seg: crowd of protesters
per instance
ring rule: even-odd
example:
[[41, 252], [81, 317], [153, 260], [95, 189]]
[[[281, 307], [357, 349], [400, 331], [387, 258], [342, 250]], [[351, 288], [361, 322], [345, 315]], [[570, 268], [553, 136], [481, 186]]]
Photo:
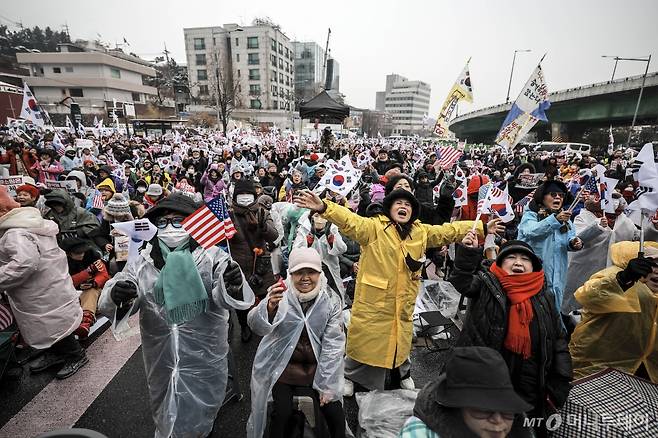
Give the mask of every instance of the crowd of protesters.
[[[519, 419], [525, 415], [544, 418], [564, 406], [572, 381], [612, 366], [658, 383], [658, 345], [655, 334], [658, 311], [658, 214], [636, 226], [626, 208], [635, 198], [631, 151], [618, 150], [596, 156], [472, 147], [452, 162], [443, 161], [435, 144], [412, 140], [333, 138], [327, 131], [318, 144], [285, 132], [236, 129], [228, 133], [183, 129], [155, 138], [108, 133], [80, 137], [73, 133], [60, 133], [61, 144], [49, 132], [22, 136], [8, 129], [2, 132], [0, 162], [11, 176], [22, 176], [22, 184], [0, 187], [0, 304], [2, 329], [19, 349], [31, 352], [30, 372], [36, 373], [57, 367], [57, 378], [69, 378], [89, 362], [80, 342], [88, 337], [99, 315], [107, 316], [115, 329], [138, 311], [151, 406], [158, 436], [208, 436], [226, 391], [229, 318], [234, 311], [244, 344], [259, 339], [251, 377], [251, 414], [247, 426], [248, 437], [292, 437], [292, 397], [301, 387], [309, 390], [320, 407], [330, 437], [346, 436], [342, 399], [362, 390], [415, 389], [411, 368], [413, 312], [421, 281], [428, 278], [429, 265], [467, 299], [465, 322], [449, 360], [419, 395], [413, 415], [400, 433], [401, 437], [486, 436], [524, 436]], [[226, 203], [235, 234], [219, 244], [207, 249], [191, 238], [182, 223], [200, 207], [219, 197]], [[334, 170], [327, 162], [348, 156], [361, 177], [349, 194], [327, 189], [323, 177]], [[508, 223], [478, 207], [490, 186], [507, 191], [516, 214]], [[585, 182], [599, 171], [619, 181], [612, 194], [613, 209], [601, 209], [601, 194]], [[139, 244], [138, 254], [130, 256], [132, 235], [113, 225], [148, 219], [153, 232]], [[21, 371], [10, 358], [1, 358], [8, 363], [7, 375]], [[460, 194], [460, 172], [464, 174], [466, 193]], [[640, 234], [644, 240], [644, 255], [638, 255]], [[178, 397], [172, 385], [187, 388]]]

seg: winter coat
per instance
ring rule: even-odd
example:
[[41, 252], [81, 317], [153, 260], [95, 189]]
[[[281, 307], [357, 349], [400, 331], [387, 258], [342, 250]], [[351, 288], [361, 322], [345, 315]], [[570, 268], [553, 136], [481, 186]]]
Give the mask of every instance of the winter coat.
[[0, 218], [0, 291], [7, 291], [10, 305], [22, 336], [29, 346], [39, 349], [45, 349], [72, 333], [79, 325], [82, 319], [82, 312], [76, 291], [68, 272], [67, 258], [64, 252], [58, 247], [56, 237], [58, 230], [54, 222], [43, 219], [38, 209], [30, 207], [12, 209]]
[[[234, 237], [229, 241], [231, 256], [240, 266], [248, 279], [255, 272], [262, 280], [261, 286], [253, 289], [256, 296], [264, 296], [267, 292], [267, 288], [275, 282], [271, 266], [270, 255], [265, 244], [274, 242], [277, 238], [278, 234], [269, 212], [255, 202], [247, 208], [234, 204], [230, 211], [230, 215], [236, 230]], [[263, 252], [255, 262], [253, 247], [261, 248]], [[251, 211], [257, 223], [251, 225], [248, 218], [249, 214], [243, 214], [247, 210]]]
[[[620, 242], [612, 245], [611, 254], [614, 265], [595, 274], [575, 293], [575, 297], [582, 307], [582, 319], [571, 335], [570, 350], [574, 366], [574, 378], [582, 378], [610, 367], [616, 368], [633, 375], [643, 363], [653, 383], [658, 383], [658, 297], [645, 284], [638, 281], [632, 287], [625, 291], [618, 285], [616, 274], [627, 267], [629, 261], [637, 256], [638, 244], [631, 242]], [[655, 242], [645, 242], [646, 245], [658, 246]]]
[[341, 235], [343, 240], [346, 245], [346, 251], [339, 255], [340, 268], [341, 274], [341, 278], [353, 277], [353, 265], [359, 261], [361, 251], [358, 243], [345, 235]]
[[[138, 311], [142, 349], [156, 438], [174, 437], [207, 436], [211, 431], [216, 415], [224, 400], [228, 371], [227, 357], [229, 346], [227, 341], [229, 313], [229, 308], [248, 309], [254, 302], [254, 295], [243, 277], [243, 300], [237, 300], [228, 295], [224, 285], [223, 274], [230, 261], [228, 254], [217, 246], [206, 250], [191, 243], [192, 256], [209, 298], [208, 309], [192, 320], [180, 325], [170, 325], [167, 321], [163, 308], [155, 302], [154, 287], [164, 263], [159, 248], [154, 250], [153, 242], [157, 244], [157, 236], [140, 251], [139, 258], [127, 264], [125, 268], [106, 284], [99, 299], [99, 312], [107, 316], [113, 323], [112, 327], [116, 334], [126, 330], [128, 317]], [[118, 281], [128, 281], [137, 285], [138, 296], [127, 313], [118, 310], [110, 295], [112, 289]]]
[[568, 251], [571, 250], [570, 243], [576, 236], [573, 224], [569, 223], [569, 229], [566, 233], [560, 230], [563, 224], [559, 222], [553, 213], [540, 221], [537, 212], [527, 208], [522, 217], [518, 230], [518, 239], [528, 243], [532, 248], [535, 254], [542, 259], [545, 274], [548, 287], [555, 297], [557, 309], [561, 309], [565, 289], [568, 264]]
[[271, 396], [272, 388], [290, 362], [303, 330], [307, 330], [317, 365], [313, 378], [312, 388], [329, 397], [330, 401], [342, 400], [345, 336], [342, 326], [341, 303], [337, 296], [326, 289], [326, 278], [321, 277], [323, 288], [305, 313], [302, 309], [302, 305], [290, 288], [290, 279], [287, 280], [289, 290], [285, 292], [272, 321], [269, 321], [267, 309], [268, 300], [264, 298], [248, 315], [248, 324], [256, 335], [263, 336], [256, 353], [251, 374], [251, 412], [247, 425], [247, 438], [262, 438], [266, 423], [267, 403]]
[[64, 204], [64, 210], [61, 214], [56, 212], [54, 209], [50, 209], [44, 216], [45, 218], [53, 221], [58, 225], [60, 233], [67, 231], [76, 231], [78, 237], [87, 238], [100, 226], [98, 219], [91, 213], [80, 207], [76, 206], [68, 193], [61, 189], [56, 189], [45, 195], [46, 201], [57, 199]]
[[[33, 167], [39, 159], [33, 155], [27, 150], [18, 153], [12, 150], [9, 150], [1, 155], [0, 156], [0, 164], [9, 164], [9, 175], [20, 175], [30, 176], [35, 179], [38, 177], [38, 171], [33, 168]], [[18, 171], [22, 168], [22, 172]]]
[[215, 183], [210, 179], [206, 171], [201, 178], [200, 182], [203, 187], [204, 201], [208, 202], [221, 194], [225, 192], [226, 186], [221, 177]]
[[[327, 208], [322, 216], [339, 227], [340, 232], [359, 243], [361, 247], [360, 267], [356, 280], [355, 296], [347, 345], [347, 353], [349, 357], [364, 364], [390, 369], [401, 365], [409, 357], [412, 337], [412, 316], [419, 287], [420, 271], [411, 272], [404, 260], [407, 255], [417, 261], [423, 258], [428, 248], [440, 247], [463, 238], [473, 226], [473, 222], [456, 222], [444, 225], [431, 226], [416, 221], [412, 224], [410, 234], [403, 241], [389, 218], [383, 215], [367, 218], [361, 217], [345, 208], [327, 201]], [[477, 230], [482, 233], [481, 223]]]
[[479, 265], [481, 250], [457, 245], [456, 249], [455, 266], [449, 280], [461, 294], [469, 298], [467, 317], [457, 342], [457, 346], [481, 346], [493, 348], [501, 353], [509, 368], [512, 382], [517, 393], [542, 414], [546, 412], [544, 404], [547, 393], [557, 407], [561, 407], [565, 402], [569, 392], [572, 369], [567, 342], [567, 335], [551, 292], [545, 285], [540, 292], [531, 298], [534, 316], [530, 327], [532, 354], [528, 360], [523, 360], [520, 355], [512, 353], [504, 347], [508, 324], [508, 314], [511, 305], [498, 279], [489, 271], [492, 261], [488, 260]]
[[41, 163], [37, 162], [32, 166], [32, 170], [38, 172], [37, 182], [45, 183], [46, 180], [56, 180], [60, 174], [64, 172], [63, 166], [57, 161], [51, 161], [53, 162], [46, 167], [42, 167]]
[[561, 313], [568, 314], [579, 307], [573, 297], [574, 292], [593, 274], [605, 268], [607, 263], [607, 256], [612, 230], [608, 227], [604, 228], [600, 226], [600, 218], [584, 208], [575, 218], [573, 225], [576, 233], [583, 241], [583, 250], [570, 253], [566, 283]]
[[[321, 257], [323, 266], [323, 270], [328, 279], [330, 288], [336, 291], [340, 296], [343, 303], [345, 302], [345, 289], [340, 274], [340, 266], [339, 255], [345, 252], [347, 248], [335, 224], [328, 223], [324, 231], [319, 237], [312, 232], [309, 217], [309, 212], [307, 211], [300, 217], [295, 240], [293, 243], [293, 248], [304, 248], [311, 247], [317, 250]], [[326, 239], [330, 234], [334, 236], [334, 241], [331, 247]], [[309, 246], [307, 238], [309, 235], [313, 235], [313, 242]]]

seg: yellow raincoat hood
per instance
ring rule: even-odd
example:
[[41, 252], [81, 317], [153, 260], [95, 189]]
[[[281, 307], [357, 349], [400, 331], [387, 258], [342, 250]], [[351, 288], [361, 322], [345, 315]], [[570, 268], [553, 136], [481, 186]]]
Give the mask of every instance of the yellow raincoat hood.
[[[616, 274], [625, 267], [631, 259], [638, 256], [639, 242], [619, 242], [611, 246], [611, 257], [614, 265], [593, 275], [584, 285], [575, 292], [575, 297], [582, 306], [582, 319], [572, 335], [569, 347], [573, 362], [574, 378], [579, 379], [610, 367], [634, 374], [643, 363], [653, 383], [658, 383], [658, 294], [654, 294], [645, 284], [638, 282], [624, 292], [617, 281]], [[654, 242], [645, 242], [645, 254], [650, 257], [658, 255], [658, 244]]]

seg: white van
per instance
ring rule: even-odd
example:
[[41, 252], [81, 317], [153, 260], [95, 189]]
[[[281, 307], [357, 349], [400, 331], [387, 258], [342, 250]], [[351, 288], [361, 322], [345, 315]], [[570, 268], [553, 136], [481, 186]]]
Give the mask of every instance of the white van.
[[578, 154], [583, 155], [591, 153], [591, 145], [579, 143], [570, 143], [548, 142], [540, 142], [535, 145], [535, 151], [540, 152], [546, 152], [552, 154], [560, 152], [566, 152], [567, 155], [574, 155]]

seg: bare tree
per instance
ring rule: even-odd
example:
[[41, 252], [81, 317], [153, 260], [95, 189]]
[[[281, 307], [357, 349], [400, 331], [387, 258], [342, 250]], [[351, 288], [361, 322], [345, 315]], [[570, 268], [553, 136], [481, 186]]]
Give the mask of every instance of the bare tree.
[[234, 109], [241, 106], [241, 86], [239, 80], [234, 80], [232, 72], [227, 72], [225, 68], [215, 63], [211, 63], [212, 70], [209, 77], [209, 84], [211, 91], [210, 101], [216, 110], [218, 123], [221, 123], [224, 132], [226, 132], [230, 117]]

